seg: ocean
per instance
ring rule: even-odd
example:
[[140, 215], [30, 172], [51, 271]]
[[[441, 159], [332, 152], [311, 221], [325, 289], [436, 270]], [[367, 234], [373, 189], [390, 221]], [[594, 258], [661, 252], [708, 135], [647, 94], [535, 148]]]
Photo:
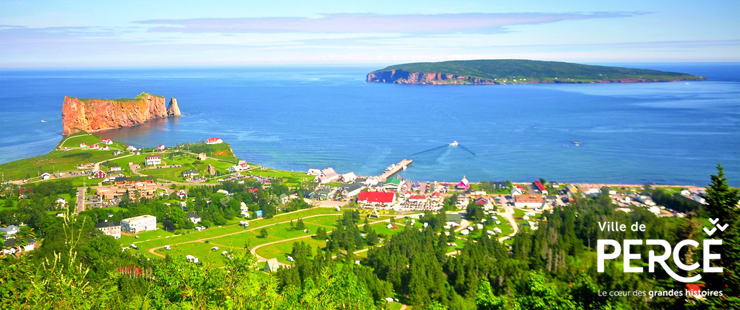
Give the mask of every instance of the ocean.
[[[459, 86], [401, 85], [365, 83], [365, 74], [381, 67], [264, 67], [177, 69], [55, 70], [0, 71], [0, 164], [49, 152], [61, 138], [61, 110], [64, 96], [91, 98], [131, 98], [143, 92], [177, 98], [183, 117], [153, 121], [138, 127], [105, 131], [98, 134], [139, 147], [175, 144], [218, 136], [230, 144], [238, 157], [263, 166], [295, 171], [331, 167], [341, 173], [352, 171], [359, 175], [378, 175], [389, 165], [406, 158], [415, 162], [399, 175], [412, 180], [458, 181], [465, 175], [470, 181], [491, 180], [531, 181], [541, 177], [550, 181], [642, 184], [646, 183], [706, 185], [720, 162], [732, 186], [740, 186], [740, 64], [736, 63], [645, 63], [612, 65], [689, 73], [708, 77], [711, 81], [628, 84]], [[446, 146], [456, 140], [459, 147]]]

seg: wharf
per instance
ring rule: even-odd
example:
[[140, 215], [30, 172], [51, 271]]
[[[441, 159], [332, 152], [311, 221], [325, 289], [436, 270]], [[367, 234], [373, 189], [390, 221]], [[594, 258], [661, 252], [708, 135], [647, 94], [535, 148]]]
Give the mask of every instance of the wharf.
[[382, 174], [378, 177], [381, 181], [385, 181], [389, 178], [397, 173], [412, 163], [413, 161], [409, 159], [405, 159], [400, 162], [396, 164], [391, 168], [387, 170]]

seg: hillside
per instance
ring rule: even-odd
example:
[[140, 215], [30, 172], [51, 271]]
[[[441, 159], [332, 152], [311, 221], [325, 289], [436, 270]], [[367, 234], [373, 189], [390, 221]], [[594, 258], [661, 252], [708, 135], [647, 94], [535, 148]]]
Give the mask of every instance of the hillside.
[[468, 61], [451, 61], [431, 63], [415, 63], [395, 65], [369, 73], [367, 77], [367, 82], [391, 83], [400, 84], [517, 84], [540, 83], [626, 83], [647, 82], [696, 81], [705, 80], [707, 78], [681, 73], [653, 70], [589, 65], [561, 62], [525, 60], [470, 60]]

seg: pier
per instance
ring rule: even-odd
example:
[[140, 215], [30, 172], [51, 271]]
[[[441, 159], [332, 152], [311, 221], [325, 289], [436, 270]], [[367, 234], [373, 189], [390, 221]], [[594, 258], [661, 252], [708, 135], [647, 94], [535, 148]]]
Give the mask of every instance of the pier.
[[391, 168], [387, 170], [382, 174], [378, 177], [381, 181], [385, 181], [386, 180], [400, 171], [412, 163], [413, 161], [409, 159], [404, 159]]

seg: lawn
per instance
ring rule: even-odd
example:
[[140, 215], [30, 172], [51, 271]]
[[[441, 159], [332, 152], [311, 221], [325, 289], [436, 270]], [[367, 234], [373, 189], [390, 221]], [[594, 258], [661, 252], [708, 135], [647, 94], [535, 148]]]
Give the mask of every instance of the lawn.
[[72, 150], [68, 151], [53, 151], [47, 154], [19, 160], [0, 165], [0, 173], [4, 174], [5, 180], [34, 179], [41, 173], [46, 172], [62, 172], [77, 171], [76, 167], [81, 163], [92, 163], [102, 161], [113, 157], [112, 151], [88, 150]]
[[271, 169], [255, 169], [245, 173], [245, 174], [250, 175], [260, 176], [267, 177], [280, 178], [284, 179], [284, 183], [289, 186], [296, 186], [305, 181], [312, 180], [314, 176], [309, 176], [303, 172], [295, 172], [279, 170]]
[[[231, 237], [239, 236], [243, 234], [257, 234], [258, 230], [251, 232], [245, 232], [245, 229], [235, 224], [225, 226], [213, 227], [199, 232], [194, 230], [190, 230], [183, 234], [177, 235], [158, 237], [158, 233], [169, 233], [162, 231], [139, 233], [140, 238], [136, 239], [132, 236], [123, 236], [119, 241], [123, 247], [133, 243], [140, 247], [140, 252], [147, 257], [155, 257], [147, 252], [148, 248], [161, 247], [165, 245], [173, 245], [177, 243], [189, 242], [200, 239], [216, 239], [226, 234], [237, 233]], [[326, 208], [313, 208], [289, 213], [280, 214], [270, 219], [259, 219], [250, 221], [250, 225], [249, 230], [268, 226], [280, 222], [294, 220], [305, 216], [325, 214], [343, 214], [334, 209]], [[227, 245], [238, 247], [243, 247], [244, 243], [233, 242], [229, 243], [226, 239]], [[284, 224], [286, 228], [290, 224]], [[272, 241], [279, 240], [274, 238]]]

